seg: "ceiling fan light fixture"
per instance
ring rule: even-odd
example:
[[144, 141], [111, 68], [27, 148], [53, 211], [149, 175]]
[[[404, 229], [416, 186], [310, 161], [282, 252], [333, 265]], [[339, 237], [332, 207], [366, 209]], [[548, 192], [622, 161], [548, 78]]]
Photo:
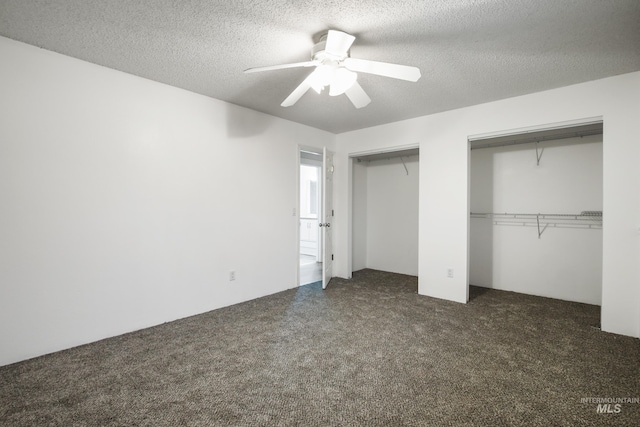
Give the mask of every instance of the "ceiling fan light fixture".
[[419, 81], [421, 74], [417, 67], [354, 58], [350, 56], [350, 48], [355, 39], [352, 35], [336, 30], [329, 30], [312, 49], [310, 61], [246, 69], [245, 73], [304, 67], [316, 67], [313, 71], [299, 84], [280, 105], [284, 107], [291, 107], [311, 88], [319, 94], [329, 85], [329, 96], [346, 95], [356, 108], [363, 108], [372, 101], [357, 81], [357, 73], [365, 73], [413, 82]]
[[335, 70], [333, 81], [331, 82], [329, 94], [331, 96], [336, 96], [340, 95], [344, 93], [353, 86], [357, 79], [357, 73], [349, 70], [343, 67], [341, 67]]
[[331, 84], [334, 79], [335, 69], [333, 65], [322, 64], [318, 66], [315, 71], [314, 71], [309, 83], [314, 90], [319, 93], [327, 86]]

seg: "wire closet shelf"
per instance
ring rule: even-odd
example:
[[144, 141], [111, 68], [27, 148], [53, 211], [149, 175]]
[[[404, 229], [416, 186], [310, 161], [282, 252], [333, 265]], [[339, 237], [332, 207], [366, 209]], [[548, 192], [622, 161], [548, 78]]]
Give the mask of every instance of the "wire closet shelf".
[[491, 219], [494, 225], [519, 226], [524, 226], [537, 227], [538, 231], [538, 239], [548, 227], [559, 228], [575, 228], [598, 229], [602, 229], [602, 211], [583, 211], [578, 214], [566, 214], [556, 213], [552, 214], [546, 213], [481, 213], [471, 212], [470, 217], [477, 219]]

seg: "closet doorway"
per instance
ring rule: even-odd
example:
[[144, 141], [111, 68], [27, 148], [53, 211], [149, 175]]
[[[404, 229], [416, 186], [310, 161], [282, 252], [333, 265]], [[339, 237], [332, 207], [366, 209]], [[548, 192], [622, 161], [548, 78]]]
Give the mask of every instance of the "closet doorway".
[[530, 131], [489, 138], [469, 139], [470, 155], [469, 169], [470, 207], [469, 281], [473, 285], [601, 306], [602, 283], [603, 127], [601, 119], [577, 125], [552, 127], [542, 130]]
[[351, 155], [352, 205], [351, 222], [351, 271], [357, 271], [365, 268], [414, 276], [418, 276], [418, 253], [419, 157], [419, 148], [415, 147], [391, 152]]

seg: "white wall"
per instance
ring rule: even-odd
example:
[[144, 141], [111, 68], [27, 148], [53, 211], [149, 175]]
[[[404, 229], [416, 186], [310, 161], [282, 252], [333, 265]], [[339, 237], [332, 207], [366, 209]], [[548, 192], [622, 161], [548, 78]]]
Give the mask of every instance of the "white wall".
[[[334, 135], [181, 90], [5, 39], [0, 38], [0, 249], [0, 366], [13, 362], [255, 298], [296, 286], [298, 218], [292, 214], [296, 206], [298, 142], [318, 147], [335, 145]], [[229, 282], [229, 271], [236, 270], [236, 282]]]
[[[360, 244], [360, 247], [354, 247], [353, 259], [362, 264], [363, 254], [357, 253], [364, 250], [364, 267], [378, 270], [411, 275], [418, 275], [418, 198], [419, 164], [417, 156], [404, 158], [407, 171], [399, 158], [384, 160], [366, 161], [356, 165], [354, 171], [354, 209], [359, 208], [354, 214], [354, 242]], [[358, 181], [361, 177], [366, 179], [363, 184]], [[364, 209], [360, 208], [363, 198], [365, 204]], [[361, 172], [362, 164], [366, 169], [365, 173]], [[354, 267], [353, 271], [359, 270]]]
[[[419, 294], [462, 302], [468, 299], [468, 281], [469, 201], [468, 174], [469, 160], [468, 137], [516, 129], [537, 127], [555, 123], [578, 121], [585, 118], [602, 117], [604, 121], [603, 150], [603, 212], [602, 327], [605, 331], [640, 337], [640, 198], [640, 169], [637, 162], [640, 157], [640, 145], [637, 141], [637, 121], [640, 108], [640, 71], [609, 78], [451, 111], [337, 135], [336, 176], [336, 230], [334, 270], [338, 276], [349, 277], [351, 248], [348, 228], [351, 205], [351, 188], [349, 170], [349, 154], [376, 150], [384, 151], [403, 146], [420, 145], [419, 258]], [[454, 269], [454, 278], [448, 278], [446, 271]]]
[[[496, 148], [475, 149], [471, 151], [470, 176], [470, 200], [471, 212], [520, 213], [579, 213], [586, 210], [602, 210], [602, 135], [544, 142], [538, 145], [544, 150], [537, 166], [535, 144], [530, 144]], [[599, 305], [601, 301], [602, 259], [602, 229], [589, 229], [547, 228], [539, 240], [537, 228], [508, 225], [494, 225], [492, 219], [472, 218], [470, 222], [470, 284], [474, 285]]]

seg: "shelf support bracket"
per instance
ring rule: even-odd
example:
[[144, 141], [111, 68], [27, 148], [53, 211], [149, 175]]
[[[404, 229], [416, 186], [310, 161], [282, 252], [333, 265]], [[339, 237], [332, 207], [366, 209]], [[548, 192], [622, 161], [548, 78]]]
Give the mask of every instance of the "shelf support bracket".
[[538, 141], [536, 141], [535, 144], [536, 148], [537, 166], [539, 166], [542, 155], [544, 151], [544, 146], [543, 148], [539, 150], [538, 143]]
[[400, 158], [405, 169], [407, 176], [409, 175], [408, 170], [406, 166], [405, 162], [402, 156]]
[[536, 217], [538, 233], [538, 237], [540, 240], [541, 236], [548, 226], [550, 224], [545, 224], [541, 231], [540, 226], [539, 215], [539, 213]]

